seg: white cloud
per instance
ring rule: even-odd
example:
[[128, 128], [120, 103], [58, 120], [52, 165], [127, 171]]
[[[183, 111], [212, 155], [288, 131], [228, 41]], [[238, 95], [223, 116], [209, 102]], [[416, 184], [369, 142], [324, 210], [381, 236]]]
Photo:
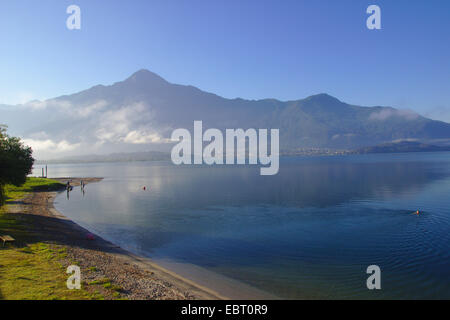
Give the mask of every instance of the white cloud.
[[126, 138], [121, 139], [123, 142], [135, 144], [157, 143], [171, 142], [170, 141], [170, 139], [165, 139], [160, 136], [156, 133], [149, 133], [145, 131], [135, 130], [128, 132], [128, 134], [124, 137]]
[[135, 144], [156, 143], [164, 142], [165, 141], [156, 131], [149, 128], [153, 115], [150, 109], [144, 103], [138, 103], [126, 106], [125, 106], [118, 109], [107, 111], [101, 117], [96, 133], [96, 137], [102, 142], [122, 142]]
[[18, 104], [24, 104], [36, 98], [36, 97], [33, 93], [29, 92], [21, 92], [18, 94], [17, 101], [18, 99]]
[[334, 140], [338, 139], [342, 137], [343, 138], [350, 138], [356, 136], [356, 134], [352, 133], [349, 133], [345, 134], [336, 134], [332, 136], [332, 140]]
[[410, 110], [403, 110], [387, 109], [383, 109], [383, 110], [371, 113], [369, 117], [369, 120], [382, 121], [384, 121], [392, 117], [401, 117], [405, 119], [406, 120], [414, 120], [418, 118], [419, 116], [418, 114]]
[[133, 150], [143, 144], [159, 144], [170, 143], [170, 140], [165, 138], [165, 134], [170, 130], [157, 125], [153, 109], [146, 103], [135, 103], [127, 105], [109, 105], [106, 100], [95, 100], [91, 103], [75, 104], [63, 99], [58, 100], [34, 101], [22, 106], [30, 111], [34, 109], [44, 122], [49, 116], [49, 122], [57, 125], [49, 126], [48, 130], [38, 131], [25, 136], [24, 142], [33, 148], [34, 156], [39, 159], [51, 159], [81, 153], [111, 152], [128, 148]]
[[47, 107], [47, 103], [44, 101], [35, 100], [24, 104], [22, 104], [26, 107], [28, 107], [32, 109], [37, 110], [45, 109]]
[[23, 106], [28, 107], [35, 110], [40, 110], [50, 108], [55, 108], [59, 110], [69, 109], [73, 107], [72, 106], [71, 102], [64, 100], [47, 100], [43, 101], [37, 100], [33, 100], [23, 104]]
[[411, 142], [421, 141], [419, 139], [411, 138], [407, 138], [405, 139], [397, 139], [390, 141], [393, 143], [397, 143], [406, 141]]
[[71, 151], [79, 147], [81, 145], [78, 143], [72, 144], [65, 140], [63, 140], [56, 142], [50, 139], [41, 140], [33, 139], [23, 139], [24, 144], [28, 146], [32, 147], [33, 151], [40, 152], [44, 152], [42, 151], [54, 153]]
[[35, 100], [26, 103], [23, 106], [30, 108], [34, 110], [42, 110], [51, 108], [55, 109], [60, 112], [62, 112], [74, 117], [81, 118], [85, 118], [92, 115], [96, 112], [101, 111], [108, 103], [104, 100], [99, 100], [93, 103], [86, 105], [75, 105], [69, 101], [65, 100], [49, 100], [43, 101]]
[[106, 105], [107, 107], [107, 102], [104, 100], [100, 100], [92, 104], [85, 106], [73, 108], [71, 108], [70, 113], [77, 117], [81, 118], [85, 118], [89, 116], [90, 116], [96, 112], [101, 111]]

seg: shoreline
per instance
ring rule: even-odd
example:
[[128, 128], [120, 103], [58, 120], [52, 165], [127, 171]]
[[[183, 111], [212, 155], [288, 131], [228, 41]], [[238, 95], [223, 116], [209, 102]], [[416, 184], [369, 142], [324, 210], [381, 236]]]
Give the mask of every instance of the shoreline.
[[[54, 207], [54, 198], [66, 190], [45, 192], [31, 192], [23, 202], [31, 201], [31, 214], [52, 218], [51, 224], [56, 224], [55, 229], [64, 240], [59, 242], [68, 247], [68, 257], [72, 260], [79, 262], [84, 278], [90, 281], [97, 281], [102, 278], [107, 278], [124, 289], [124, 297], [131, 299], [208, 300], [249, 299], [278, 299], [276, 297], [240, 282], [214, 273], [197, 266], [169, 261], [156, 261], [148, 257], [137, 255], [93, 233], [66, 217]], [[103, 178], [66, 178], [51, 178], [64, 184], [70, 179], [72, 187], [79, 187], [82, 179], [86, 184], [100, 182]], [[89, 240], [85, 237], [89, 234], [93, 235], [95, 239]], [[94, 266], [98, 270], [90, 271]]]

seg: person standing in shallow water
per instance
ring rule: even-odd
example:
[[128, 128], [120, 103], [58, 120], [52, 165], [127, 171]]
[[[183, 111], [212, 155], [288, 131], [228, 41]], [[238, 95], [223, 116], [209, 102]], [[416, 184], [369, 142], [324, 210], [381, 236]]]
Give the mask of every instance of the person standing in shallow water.
[[72, 189], [72, 187], [70, 183], [70, 179], [69, 182], [68, 180], [66, 185], [67, 191], [67, 199], [69, 199], [69, 194]]
[[66, 187], [67, 195], [67, 199], [69, 199], [70, 185], [70, 181], [67, 181]]
[[85, 195], [85, 184], [82, 179], [80, 182], [81, 191], [83, 196]]

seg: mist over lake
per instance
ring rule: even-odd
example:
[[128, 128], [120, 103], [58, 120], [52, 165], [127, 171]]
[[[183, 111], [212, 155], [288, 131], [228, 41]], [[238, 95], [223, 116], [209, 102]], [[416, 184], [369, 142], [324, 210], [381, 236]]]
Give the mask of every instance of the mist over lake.
[[[281, 158], [279, 174], [272, 176], [260, 176], [258, 166], [175, 166], [169, 162], [136, 162], [50, 165], [48, 177], [105, 177], [102, 182], [87, 185], [85, 195], [78, 188], [71, 192], [69, 200], [64, 192], [56, 198], [55, 207], [69, 218], [105, 238], [135, 253], [145, 255], [156, 260], [193, 264], [219, 274], [235, 279], [283, 298], [396, 298], [401, 299], [430, 298], [450, 299], [450, 153], [412, 153], [323, 157], [293, 157]], [[366, 286], [366, 267], [374, 264], [380, 266], [382, 290], [368, 290]], [[36, 165], [34, 175], [40, 175], [40, 167]], [[420, 209], [421, 215], [412, 214]]]

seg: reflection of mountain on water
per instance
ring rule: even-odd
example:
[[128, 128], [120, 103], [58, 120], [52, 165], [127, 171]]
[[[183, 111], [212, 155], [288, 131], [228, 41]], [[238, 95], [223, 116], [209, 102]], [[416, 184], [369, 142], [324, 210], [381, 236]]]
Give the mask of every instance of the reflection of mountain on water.
[[307, 206], [329, 206], [352, 200], [372, 198], [386, 198], [399, 197], [417, 190], [443, 177], [442, 173], [431, 171], [424, 163], [410, 162], [403, 163], [333, 163], [313, 164], [302, 166], [294, 166], [285, 169], [283, 181], [282, 191], [277, 194], [283, 196], [282, 201], [286, 201], [294, 205]]
[[177, 193], [178, 204], [192, 204], [188, 207], [211, 206], [240, 206], [252, 205], [307, 206], [321, 207], [334, 205], [353, 200], [372, 198], [382, 198], [399, 197], [417, 190], [434, 181], [448, 177], [448, 173], [438, 170], [433, 170], [433, 163], [411, 162], [389, 162], [365, 163], [324, 161], [315, 163], [311, 161], [300, 163], [284, 164], [278, 175], [271, 177], [259, 176], [255, 170], [231, 168], [208, 168], [196, 169], [195, 175], [183, 188], [179, 183], [184, 185], [184, 181], [177, 181], [173, 184], [185, 190]]
[[[412, 194], [439, 180], [448, 178], [450, 174], [449, 153], [436, 154], [383, 155], [306, 158], [281, 158], [279, 174], [272, 176], [261, 176], [258, 166], [175, 166], [170, 163], [137, 163], [93, 164], [80, 167], [75, 165], [67, 169], [55, 166], [51, 168], [54, 175], [102, 176], [106, 178], [101, 184], [89, 186], [87, 199], [82, 200], [93, 210], [109, 212], [107, 222], [116, 211], [120, 224], [129, 223], [128, 215], [143, 215], [142, 219], [147, 221], [151, 217], [164, 216], [168, 214], [181, 214], [189, 210], [199, 210], [232, 206], [258, 206], [263, 205], [291, 207], [323, 207], [336, 205], [353, 200], [390, 199]], [[148, 192], [141, 192], [144, 185], [148, 187]], [[94, 219], [99, 218], [99, 213], [90, 217]]]

